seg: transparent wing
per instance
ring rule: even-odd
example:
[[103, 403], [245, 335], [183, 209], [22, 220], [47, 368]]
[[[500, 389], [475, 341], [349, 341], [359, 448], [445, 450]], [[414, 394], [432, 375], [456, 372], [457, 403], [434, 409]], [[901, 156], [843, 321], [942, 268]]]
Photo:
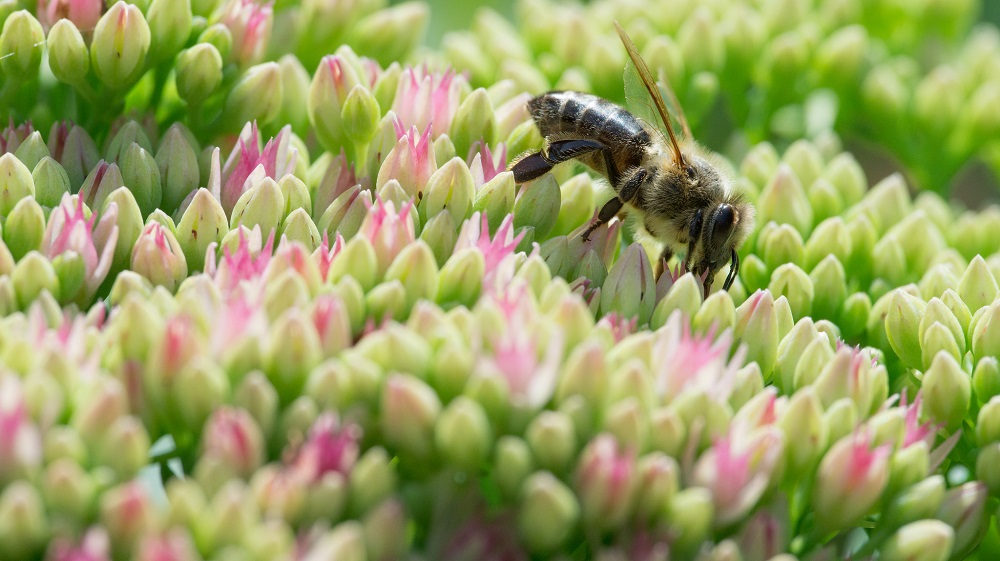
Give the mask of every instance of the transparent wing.
[[[649, 94], [634, 64], [629, 60], [625, 64], [624, 77], [626, 106], [629, 111], [654, 126], [661, 120], [654, 107]], [[662, 97], [673, 127], [681, 132], [682, 138], [693, 138], [692, 133], [684, 112], [662, 69], [660, 68], [656, 85]]]
[[[651, 99], [663, 125], [665, 126], [673, 148], [675, 164], [680, 168], [683, 164], [683, 159], [662, 94], [646, 64], [641, 57], [635, 45], [618, 22], [614, 23], [617, 32], [625, 47], [631, 61], [631, 65], [638, 75], [639, 81], [648, 94], [648, 98]], [[634, 80], [629, 80], [629, 73], [627, 70], [625, 76], [627, 102], [629, 94], [629, 81], [633, 82], [632, 88], [635, 89]], [[654, 117], [650, 122], [656, 122]], [[635, 98], [634, 92], [631, 97]]]

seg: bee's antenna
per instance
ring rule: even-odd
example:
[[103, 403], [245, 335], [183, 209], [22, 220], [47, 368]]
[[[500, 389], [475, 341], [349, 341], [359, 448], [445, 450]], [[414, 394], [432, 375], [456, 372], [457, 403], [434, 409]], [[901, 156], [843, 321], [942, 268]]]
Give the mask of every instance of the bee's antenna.
[[615, 20], [614, 25], [624, 45], [629, 56], [636, 68], [644, 85], [652, 98], [666, 128], [673, 148], [675, 164], [681, 169], [684, 165], [684, 159], [670, 121], [667, 109], [652, 74], [640, 55], [637, 48], [619, 23]]

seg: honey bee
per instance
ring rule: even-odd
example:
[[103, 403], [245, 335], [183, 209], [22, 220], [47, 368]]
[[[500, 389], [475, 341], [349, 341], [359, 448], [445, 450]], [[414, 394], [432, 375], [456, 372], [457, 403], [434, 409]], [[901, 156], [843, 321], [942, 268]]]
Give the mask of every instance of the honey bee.
[[[596, 218], [582, 234], [586, 242], [592, 232], [624, 210], [637, 214], [645, 232], [666, 244], [660, 257], [664, 264], [676, 253], [684, 252], [684, 266], [702, 279], [706, 298], [718, 271], [728, 263], [732, 263], [723, 287], [728, 291], [739, 272], [738, 249], [754, 229], [755, 210], [712, 161], [712, 157], [694, 142], [682, 111], [675, 102], [685, 136], [680, 142], [675, 134], [660, 90], [634, 44], [617, 21], [615, 27], [666, 130], [666, 136], [650, 123], [635, 116], [623, 107], [593, 95], [569, 91], [552, 91], [530, 99], [528, 109], [546, 142], [542, 151], [526, 155], [513, 163], [511, 170], [517, 183], [529, 181], [547, 173], [558, 163], [575, 159], [605, 176], [616, 193], [600, 210]], [[668, 95], [676, 101], [668, 87]]]

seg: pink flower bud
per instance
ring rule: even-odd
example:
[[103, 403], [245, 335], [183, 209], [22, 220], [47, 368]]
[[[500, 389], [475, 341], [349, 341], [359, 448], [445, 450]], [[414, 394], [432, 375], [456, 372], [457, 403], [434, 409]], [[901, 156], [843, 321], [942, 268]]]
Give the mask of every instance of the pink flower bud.
[[188, 270], [185, 257], [181, 248], [173, 233], [166, 227], [158, 222], [153, 221], [146, 226], [133, 247], [131, 261], [132, 269], [156, 285], [160, 285], [173, 292], [187, 275]]
[[29, 418], [21, 381], [16, 375], [6, 374], [0, 377], [0, 487], [13, 480], [28, 476], [42, 462], [42, 439], [37, 426]]
[[657, 341], [653, 348], [651, 364], [656, 365], [657, 394], [670, 400], [688, 389], [698, 389], [706, 391], [720, 401], [726, 401], [731, 393], [738, 367], [743, 361], [745, 354], [742, 346], [727, 363], [732, 336], [728, 330], [715, 341], [712, 334], [701, 336], [692, 332], [690, 326], [679, 311], [675, 311], [658, 332]]
[[481, 214], [477, 212], [464, 222], [454, 249], [454, 254], [468, 247], [476, 248], [483, 256], [485, 263], [483, 286], [487, 291], [501, 291], [512, 281], [515, 271], [515, 262], [513, 257], [516, 248], [524, 236], [524, 231], [514, 237], [512, 215], [507, 215], [491, 240], [486, 213]]
[[145, 487], [139, 481], [133, 481], [105, 491], [101, 497], [100, 520], [108, 532], [112, 547], [112, 553], [115, 558], [129, 557], [141, 538], [156, 527], [158, 514]]
[[229, 247], [224, 247], [222, 262], [216, 267], [215, 250], [214, 245], [210, 246], [206, 254], [205, 272], [214, 279], [225, 297], [250, 291], [250, 296], [256, 296], [261, 288], [260, 281], [272, 257], [274, 234], [270, 234], [266, 242], [262, 244], [260, 228], [254, 228], [248, 237], [245, 228], [239, 228], [238, 233], [238, 245], [232, 252]]
[[63, 197], [58, 208], [54, 209], [51, 213], [42, 243], [42, 251], [50, 260], [66, 252], [74, 252], [83, 260], [85, 271], [85, 279], [79, 295], [81, 299], [88, 301], [109, 273], [118, 238], [117, 214], [117, 205], [112, 202], [98, 223], [96, 214], [86, 216], [82, 197], [74, 197], [66, 193]]
[[233, 45], [232, 56], [236, 63], [244, 67], [254, 65], [262, 60], [270, 39], [273, 20], [273, 13], [272, 2], [259, 3], [254, 0], [230, 0], [219, 14], [218, 21], [228, 28], [232, 36]]
[[409, 67], [404, 69], [399, 79], [392, 109], [399, 118], [404, 128], [415, 127], [420, 130], [430, 130], [435, 138], [448, 131], [459, 104], [459, 97], [464, 79], [456, 75], [450, 68], [443, 73], [431, 73], [425, 68], [416, 69]]
[[38, 0], [37, 16], [46, 31], [52, 27], [59, 19], [69, 19], [80, 30], [89, 35], [102, 15], [104, 2], [100, 0]]
[[78, 544], [74, 544], [67, 539], [56, 539], [50, 547], [48, 561], [110, 561], [110, 545], [107, 532], [101, 527], [93, 527], [87, 531]]
[[206, 424], [202, 439], [202, 448], [205, 456], [213, 456], [226, 462], [239, 476], [249, 477], [264, 460], [264, 448], [263, 435], [255, 420], [244, 410], [225, 407], [216, 410]]
[[635, 504], [638, 479], [636, 475], [636, 459], [635, 452], [622, 450], [613, 436], [605, 433], [594, 438], [583, 451], [577, 469], [575, 480], [577, 490], [580, 497], [584, 523], [602, 529], [611, 529], [622, 525], [632, 513]]
[[[222, 168], [221, 183], [221, 202], [227, 214], [231, 214], [239, 198], [252, 184], [253, 179], [259, 180], [268, 177], [278, 180], [295, 169], [298, 151], [290, 145], [291, 126], [283, 127], [276, 136], [266, 142], [261, 150], [262, 138], [255, 122], [245, 125], [237, 141], [237, 145], [230, 154]], [[232, 0], [236, 2], [251, 0]]]
[[506, 144], [500, 143], [497, 147], [499, 150], [496, 155], [492, 154], [488, 145], [483, 143], [479, 152], [475, 153], [469, 165], [477, 191], [483, 185], [491, 180], [506, 169], [507, 165], [507, 153]]
[[877, 501], [888, 484], [890, 447], [886, 445], [872, 448], [872, 436], [866, 432], [856, 432], [839, 439], [821, 460], [813, 493], [813, 502], [818, 522], [825, 531], [835, 531], [852, 525], [863, 516]]
[[362, 428], [353, 424], [342, 426], [334, 413], [324, 413], [314, 422], [306, 441], [298, 451], [293, 462], [293, 469], [308, 481], [315, 482], [322, 478], [326, 473], [333, 472], [346, 476], [350, 473], [359, 455], [359, 445], [362, 434]]
[[174, 528], [161, 535], [146, 535], [139, 544], [136, 561], [198, 561], [200, 557], [187, 530], [179, 528]]
[[377, 198], [376, 202], [369, 207], [369, 212], [362, 223], [359, 233], [370, 241], [375, 250], [378, 264], [378, 278], [382, 278], [395, 257], [408, 245], [415, 240], [414, 225], [409, 215], [413, 208], [411, 203], [406, 203], [398, 213], [394, 204], [390, 201], [383, 202], [381, 198]]
[[430, 177], [437, 169], [433, 143], [430, 136], [431, 129], [427, 127], [421, 135], [415, 126], [410, 128], [408, 133], [400, 121], [396, 120], [394, 124], [396, 131], [397, 142], [389, 152], [379, 168], [375, 184], [376, 188], [380, 188], [391, 180], [396, 179], [407, 196], [416, 197], [424, 191]]

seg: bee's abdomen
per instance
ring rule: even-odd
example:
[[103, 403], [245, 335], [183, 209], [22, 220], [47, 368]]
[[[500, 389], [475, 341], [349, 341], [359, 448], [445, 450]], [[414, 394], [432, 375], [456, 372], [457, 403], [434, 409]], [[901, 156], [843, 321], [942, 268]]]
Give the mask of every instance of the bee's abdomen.
[[568, 91], [558, 91], [543, 94], [534, 98], [528, 102], [528, 109], [538, 126], [543, 136], [559, 135], [595, 139], [607, 145], [620, 147], [624, 145], [636, 147], [638, 154], [650, 143], [650, 136], [638, 119], [624, 108], [594, 95]]

